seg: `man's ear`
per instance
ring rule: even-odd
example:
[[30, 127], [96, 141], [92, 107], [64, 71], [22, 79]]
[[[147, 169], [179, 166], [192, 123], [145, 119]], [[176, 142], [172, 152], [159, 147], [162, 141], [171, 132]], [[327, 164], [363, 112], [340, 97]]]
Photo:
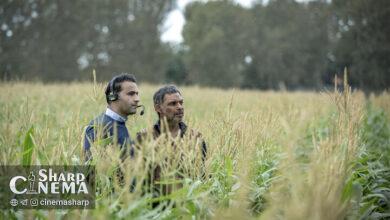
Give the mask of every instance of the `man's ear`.
[[155, 104], [154, 107], [155, 111], [160, 114], [161, 114], [161, 106], [159, 104]]

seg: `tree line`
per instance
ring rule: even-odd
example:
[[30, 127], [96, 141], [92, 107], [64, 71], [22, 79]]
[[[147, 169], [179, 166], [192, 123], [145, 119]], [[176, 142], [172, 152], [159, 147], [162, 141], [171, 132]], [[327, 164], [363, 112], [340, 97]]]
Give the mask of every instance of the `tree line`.
[[0, 72], [2, 80], [20, 79], [25, 80], [59, 81], [90, 80], [92, 69], [97, 71], [99, 80], [108, 80], [114, 73], [125, 72], [134, 72], [139, 80], [153, 83], [172, 82], [180, 84], [193, 84], [226, 88], [235, 87], [254, 89], [318, 89], [332, 85], [335, 74], [340, 76], [345, 66], [350, 71], [350, 85], [366, 90], [378, 90], [387, 89], [390, 84], [390, 2], [386, 0], [321, 0], [299, 3], [292, 0], [270, 0], [266, 3], [258, 1], [250, 8], [245, 8], [232, 1], [223, 1], [193, 2], [187, 5], [185, 12], [186, 23], [183, 30], [184, 41], [177, 46], [161, 42], [162, 25], [168, 14], [177, 5], [175, 0], [118, 0], [114, 1], [100, 0], [67, 0], [33, 0], [27, 1], [8, 0], [0, 2]]

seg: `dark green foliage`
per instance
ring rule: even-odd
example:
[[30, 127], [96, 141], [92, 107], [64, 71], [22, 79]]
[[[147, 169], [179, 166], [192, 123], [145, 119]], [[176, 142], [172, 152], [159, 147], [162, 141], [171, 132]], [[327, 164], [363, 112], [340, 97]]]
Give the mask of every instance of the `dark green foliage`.
[[85, 0], [62, 1], [58, 0], [48, 1], [38, 0], [30, 1], [0, 1], [0, 23], [3, 27], [0, 31], [0, 79], [13, 79], [20, 78], [31, 81], [34, 76], [45, 81], [67, 81], [89, 79], [93, 68], [97, 70], [99, 80], [112, 78], [113, 73], [128, 72], [135, 73], [139, 79], [157, 83], [156, 74], [163, 74], [167, 54], [160, 41], [159, 27], [167, 13], [174, 6], [172, 0], [153, 1], [149, 0], [121, 0], [113, 2], [104, 0], [91, 1]]
[[386, 166], [390, 166], [390, 123], [385, 114], [383, 110], [379, 109], [379, 110], [369, 105], [368, 110], [368, 114], [364, 122], [364, 128], [362, 132], [362, 139], [366, 146], [367, 151], [373, 154], [377, 154], [382, 162], [384, 162]]
[[166, 76], [166, 81], [169, 83], [174, 82], [172, 83], [182, 84], [186, 84], [187, 82], [188, 77], [186, 67], [183, 60], [182, 55], [182, 53], [178, 53], [178, 54], [173, 56], [172, 58], [168, 63], [165, 78]]
[[363, 146], [361, 154], [358, 161], [356, 161], [354, 172], [349, 184], [354, 186], [356, 189], [353, 196], [358, 204], [358, 214], [362, 219], [382, 218], [384, 219], [390, 217], [390, 169], [389, 165], [390, 159], [390, 124], [383, 111], [368, 106], [367, 111], [367, 115], [362, 126], [361, 135]]
[[390, 11], [390, 2], [386, 0], [332, 0], [333, 14], [333, 22], [332, 26], [337, 39], [334, 45], [335, 62], [339, 69], [343, 66], [347, 66], [352, 74], [350, 74], [350, 80], [351, 84], [360, 88], [375, 90], [389, 88], [390, 84]]
[[[252, 186], [252, 190], [249, 196], [250, 201], [251, 209], [255, 214], [260, 214], [266, 209], [267, 201], [265, 196], [271, 186], [272, 182], [279, 177], [277, 174], [277, 167], [279, 160], [276, 155], [272, 155], [272, 153], [262, 150], [263, 146], [259, 146], [258, 150], [256, 152], [256, 158], [264, 158], [261, 160], [256, 160], [254, 165]], [[267, 155], [267, 157], [261, 156], [261, 154]], [[266, 144], [271, 144], [270, 142]]]
[[251, 39], [248, 33], [252, 28], [252, 20], [248, 11], [239, 6], [227, 1], [214, 1], [205, 3], [195, 2], [186, 8], [185, 17], [187, 22], [183, 31], [184, 43], [189, 49], [185, 61], [190, 73], [190, 79], [192, 83], [222, 87], [240, 86], [242, 81], [242, 72], [245, 56], [248, 55], [248, 44]]
[[218, 203], [225, 207], [229, 207], [230, 201], [231, 200], [235, 190], [237, 190], [239, 186], [238, 179], [234, 172], [235, 170], [235, 165], [233, 160], [229, 157], [222, 157], [217, 160], [213, 161], [211, 174], [213, 178], [212, 180], [210, 192], [215, 198]]
[[334, 74], [341, 73], [346, 65], [351, 71], [350, 86], [373, 90], [380, 90], [386, 88], [390, 85], [389, 77], [389, 29], [388, 21], [390, 5], [389, 1], [371, 1], [367, 0], [349, 1], [334, 1], [330, 4], [326, 1], [312, 1], [303, 3], [287, 0], [272, 0], [265, 4], [257, 4], [248, 9], [243, 8], [231, 1], [223, 1], [202, 3], [198, 2], [189, 5], [186, 10], [186, 24], [183, 31], [185, 47], [188, 49], [186, 55], [186, 64], [193, 82], [213, 86], [224, 87], [239, 86], [245, 88], [272, 89], [286, 88], [290, 89], [321, 88], [333, 85]]
[[0, 4], [0, 79], [5, 80], [13, 79], [53, 81], [69, 81], [89, 79], [93, 68], [97, 70], [99, 81], [108, 80], [114, 73], [127, 72], [135, 73], [139, 80], [155, 83], [169, 82], [221, 87], [238, 87], [254, 89], [321, 89], [325, 86], [333, 86], [334, 74], [342, 73], [345, 66], [350, 70], [350, 86], [368, 90], [382, 90], [390, 87], [390, 0], [342, 0], [326, 1], [322, 0], [298, 2], [291, 0], [256, 1], [252, 8], [244, 8], [232, 0], [199, 2], [191, 2], [185, 9], [186, 22], [183, 31], [184, 42], [174, 48], [163, 44], [160, 39], [163, 23], [167, 15], [175, 6], [175, 0], [119, 0], [114, 2], [105, 0], [97, 0], [92, 3], [88, 0], [52, 1], [37, 0], [25, 1], [3, 0]]

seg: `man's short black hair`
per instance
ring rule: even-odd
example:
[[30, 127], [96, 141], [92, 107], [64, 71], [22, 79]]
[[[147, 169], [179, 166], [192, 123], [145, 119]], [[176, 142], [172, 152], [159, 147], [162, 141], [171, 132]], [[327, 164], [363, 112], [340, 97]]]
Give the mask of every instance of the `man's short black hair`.
[[[112, 92], [114, 93], [112, 94], [118, 94], [121, 90], [122, 89], [121, 86], [122, 82], [128, 81], [136, 83], [136, 79], [134, 75], [133, 74], [123, 73], [121, 74], [116, 76], [112, 78], [110, 82], [108, 84], [105, 91], [106, 99], [107, 103], [109, 104], [112, 102], [108, 99], [108, 95]], [[112, 90], [114, 91], [111, 91]]]
[[154, 94], [153, 99], [154, 105], [160, 104], [163, 103], [164, 99], [164, 97], [166, 94], [170, 94], [179, 93], [181, 95], [180, 91], [178, 89], [175, 85], [168, 85], [161, 88], [157, 91]]

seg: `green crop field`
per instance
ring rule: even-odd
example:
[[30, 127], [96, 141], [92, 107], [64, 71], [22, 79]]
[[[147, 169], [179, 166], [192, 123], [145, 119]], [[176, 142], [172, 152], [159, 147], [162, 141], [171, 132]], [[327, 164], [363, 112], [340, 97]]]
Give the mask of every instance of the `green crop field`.
[[[208, 152], [204, 167], [200, 164], [196, 145], [190, 137], [175, 141], [181, 142], [174, 151], [170, 145], [151, 140], [137, 150], [135, 158], [119, 162], [119, 151], [116, 147], [95, 145], [92, 150], [97, 173], [96, 179], [98, 187], [95, 210], [0, 210], [0, 219], [212, 219], [347, 219], [390, 218], [390, 94], [386, 92], [378, 95], [365, 96], [362, 92], [345, 89], [341, 92], [330, 91], [316, 92], [303, 92], [226, 90], [180, 86], [184, 98], [185, 122], [201, 133], [208, 146]], [[85, 126], [106, 108], [103, 84], [91, 83], [49, 84], [16, 82], [12, 83], [0, 83], [0, 165], [84, 165], [82, 145]], [[151, 164], [161, 164], [163, 181], [181, 184], [171, 194], [155, 197], [143, 192], [142, 184], [137, 184], [134, 192], [130, 193], [128, 187], [121, 187], [117, 182], [109, 180], [118, 164], [125, 170], [125, 181], [135, 177], [141, 182]], [[157, 119], [152, 103], [152, 96], [158, 85], [139, 84], [141, 101], [147, 109], [144, 116], [130, 116], [126, 124], [133, 139], [142, 128], [150, 128]], [[179, 170], [184, 178], [178, 180], [174, 178]], [[160, 201], [158, 208], [152, 208], [150, 203]], [[207, 173], [202, 179], [201, 171]]]

